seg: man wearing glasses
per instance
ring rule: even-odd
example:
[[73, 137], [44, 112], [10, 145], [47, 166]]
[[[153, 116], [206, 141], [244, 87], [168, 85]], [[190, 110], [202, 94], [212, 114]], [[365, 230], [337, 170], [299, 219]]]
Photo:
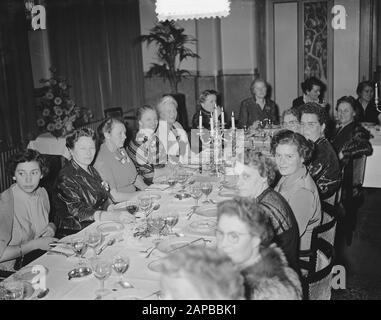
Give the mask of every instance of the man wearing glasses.
[[301, 133], [306, 139], [311, 140], [314, 144], [314, 151], [310, 162], [306, 164], [308, 170], [319, 190], [320, 199], [333, 203], [335, 192], [339, 189], [340, 183], [340, 166], [338, 158], [334, 149], [330, 143], [325, 137], [325, 133], [328, 117], [324, 109], [315, 103], [308, 103], [300, 108], [301, 119], [300, 123]]
[[297, 300], [301, 299], [302, 293], [299, 278], [295, 271], [288, 266], [287, 261], [281, 249], [277, 247], [273, 241], [274, 232], [269, 218], [257, 204], [248, 198], [238, 197], [231, 200], [224, 201], [218, 205], [217, 214], [217, 227], [216, 232], [217, 248], [231, 258], [241, 271], [245, 282], [245, 295], [247, 299], [256, 300]]

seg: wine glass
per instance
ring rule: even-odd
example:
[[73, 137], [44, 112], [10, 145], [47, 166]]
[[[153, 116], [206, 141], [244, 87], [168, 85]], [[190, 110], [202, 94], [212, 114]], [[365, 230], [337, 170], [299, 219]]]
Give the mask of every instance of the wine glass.
[[173, 228], [178, 222], [179, 216], [177, 212], [171, 212], [165, 216], [165, 221], [167, 226], [168, 225], [170, 229], [170, 234], [173, 234]]
[[209, 195], [212, 191], [213, 187], [211, 183], [209, 182], [204, 182], [206, 183], [202, 183], [201, 188], [202, 193], [204, 193], [206, 197], [205, 201], [202, 203], [208, 203], [211, 201], [208, 198]]
[[175, 177], [174, 176], [170, 176], [169, 178], [168, 176], [167, 182], [172, 189], [175, 185], [176, 185], [177, 181]]
[[101, 258], [95, 258], [93, 261], [93, 269], [94, 275], [99, 281], [100, 279], [100, 288], [97, 290], [95, 292], [97, 296], [103, 296], [106, 294], [110, 292], [110, 290], [106, 289], [105, 290], [104, 284], [105, 280], [109, 278], [111, 274], [112, 270], [111, 263]]
[[191, 196], [194, 198], [196, 202], [196, 206], [198, 207], [198, 202], [200, 198], [201, 198], [203, 193], [201, 189], [200, 185], [194, 185], [196, 186], [192, 186], [191, 191]]
[[125, 281], [124, 283], [123, 277], [124, 273], [128, 270], [130, 262], [130, 260], [128, 256], [118, 255], [113, 258], [112, 265], [113, 270], [119, 275], [119, 281], [116, 283], [119, 283], [123, 288], [125, 285]]
[[152, 205], [152, 198], [151, 196], [147, 194], [148, 195], [143, 195], [138, 198], [139, 200], [139, 205], [140, 209], [144, 211], [146, 217], [147, 217], [148, 211]]
[[150, 230], [154, 233], [158, 235], [158, 238], [155, 240], [161, 240], [161, 235], [163, 230], [166, 225], [166, 221], [164, 217], [160, 216], [157, 216], [153, 218], [149, 218], [147, 221], [148, 226], [149, 225]]
[[82, 256], [83, 256], [87, 249], [88, 245], [87, 240], [85, 236], [76, 236], [71, 238], [71, 246], [76, 256], [79, 260], [78, 263], [78, 267], [82, 266], [83, 264]]
[[93, 230], [86, 233], [87, 241], [87, 245], [93, 249], [93, 255], [95, 258], [96, 254], [96, 247], [101, 243], [102, 239], [102, 235], [99, 231], [95, 230]]

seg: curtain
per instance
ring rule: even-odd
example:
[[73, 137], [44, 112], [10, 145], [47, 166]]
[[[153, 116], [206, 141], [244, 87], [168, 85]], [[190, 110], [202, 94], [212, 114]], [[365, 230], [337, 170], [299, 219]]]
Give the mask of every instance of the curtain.
[[26, 144], [28, 139], [36, 132], [36, 121], [34, 101], [32, 68], [29, 51], [28, 35], [29, 23], [26, 18], [22, 1], [5, 0], [0, 2], [0, 141], [1, 139], [0, 148], [6, 148]]
[[120, 107], [125, 111], [131, 110], [142, 104], [144, 99], [142, 55], [140, 43], [135, 40], [140, 34], [139, 5], [138, 0], [92, 0], [75, 1], [71, 0], [54, 0], [47, 3], [47, 26], [52, 64], [57, 70], [57, 74], [66, 77], [71, 87], [70, 94], [77, 105], [91, 109], [96, 119], [103, 118], [103, 109], [111, 107]]

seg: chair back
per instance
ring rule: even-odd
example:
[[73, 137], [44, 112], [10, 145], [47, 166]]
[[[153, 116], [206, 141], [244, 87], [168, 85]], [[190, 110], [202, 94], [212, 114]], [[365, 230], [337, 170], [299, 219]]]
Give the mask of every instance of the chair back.
[[367, 156], [363, 155], [362, 157], [356, 158], [353, 159], [353, 186], [356, 187], [361, 187], [363, 184], [365, 172], [366, 162]]
[[121, 107], [112, 107], [104, 109], [104, 114], [106, 118], [110, 117], [120, 119], [124, 118], [123, 117], [123, 111]]
[[323, 215], [321, 224], [313, 229], [311, 240], [311, 245], [309, 250], [302, 250], [300, 253], [300, 265], [302, 273], [302, 280], [305, 298], [312, 300], [329, 300], [331, 296], [331, 273], [334, 262], [335, 253], [333, 243], [334, 243], [336, 227], [336, 219], [337, 211], [335, 206], [322, 201], [322, 209]]

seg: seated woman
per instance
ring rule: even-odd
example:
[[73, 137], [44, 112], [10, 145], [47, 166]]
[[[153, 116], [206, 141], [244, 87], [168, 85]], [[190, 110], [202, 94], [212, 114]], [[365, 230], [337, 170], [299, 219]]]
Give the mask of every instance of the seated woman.
[[9, 173], [13, 176], [14, 184], [0, 195], [0, 270], [14, 271], [16, 259], [20, 258], [18, 265], [23, 266], [22, 262], [23, 256], [36, 250], [50, 250], [49, 244], [58, 240], [54, 237], [56, 229], [55, 225], [49, 221], [50, 206], [47, 192], [44, 188], [39, 187], [40, 179], [47, 173], [47, 169], [41, 156], [36, 150], [27, 149], [18, 153], [9, 161], [8, 166]]
[[301, 134], [307, 139], [314, 143], [314, 150], [311, 159], [306, 163], [309, 173], [314, 180], [318, 188], [321, 201], [322, 200], [326, 200], [329, 202], [333, 202], [334, 194], [340, 188], [341, 173], [340, 164], [335, 151], [329, 141], [325, 137], [324, 133], [326, 128], [327, 118], [326, 112], [318, 105], [314, 103], [308, 103], [300, 108], [301, 120]]
[[345, 161], [351, 158], [356, 158], [364, 155], [367, 156], [371, 155], [373, 150], [370, 141], [371, 135], [369, 131], [367, 130], [356, 121], [356, 111], [355, 107], [356, 101], [352, 96], [343, 96], [337, 102], [338, 126], [334, 136], [331, 141], [334, 148], [340, 160]]
[[300, 114], [296, 108], [290, 108], [292, 109], [285, 110], [282, 115], [282, 128], [288, 130], [290, 130], [294, 132], [300, 132]]
[[[53, 202], [55, 211], [55, 221], [61, 236], [77, 232], [84, 228], [96, 220], [119, 220], [121, 215], [125, 212], [113, 212], [111, 204], [108, 186], [102, 179], [97, 171], [91, 164], [94, 160], [96, 135], [92, 129], [86, 128], [76, 130], [71, 134], [66, 137], [66, 145], [72, 157], [71, 161], [60, 171], [56, 185], [56, 191], [53, 198]], [[108, 209], [112, 211], [105, 211]]]
[[252, 97], [246, 99], [241, 102], [239, 116], [239, 127], [241, 128], [253, 126], [255, 128], [257, 127], [259, 122], [263, 120], [267, 119], [271, 120], [273, 124], [279, 124], [279, 109], [275, 102], [267, 97], [268, 91], [268, 87], [267, 82], [262, 79], [257, 78], [253, 81], [250, 86]]
[[356, 91], [358, 98], [355, 105], [356, 119], [359, 122], [369, 122], [377, 124], [381, 122], [381, 115], [379, 111], [377, 111], [374, 99], [374, 90], [373, 88], [374, 84], [370, 81], [362, 81], [357, 87]]
[[246, 299], [257, 300], [300, 300], [302, 296], [301, 284], [298, 276], [295, 271], [288, 266], [287, 261], [281, 249], [276, 246], [273, 242], [273, 236], [274, 232], [271, 225], [270, 218], [265, 214], [260, 206], [249, 199], [239, 197], [219, 203], [217, 209], [217, 227], [216, 231], [217, 249], [228, 255], [241, 271], [244, 278], [245, 290], [245, 295]]
[[190, 154], [188, 137], [186, 132], [183, 128], [180, 123], [176, 121], [177, 115], [177, 108], [178, 106], [176, 101], [171, 95], [166, 95], [160, 99], [156, 107], [159, 117], [159, 124], [156, 133], [164, 147], [165, 150], [168, 156], [168, 162], [172, 164], [185, 163], [185, 164], [189, 163], [189, 158]]
[[275, 232], [274, 242], [282, 249], [286, 257], [290, 267], [299, 273], [299, 233], [297, 221], [288, 203], [280, 194], [268, 186], [273, 185], [276, 175], [276, 165], [271, 159], [267, 158], [259, 152], [251, 151], [246, 151], [244, 157], [245, 164], [237, 163], [235, 172], [239, 177], [237, 184], [240, 196], [247, 197], [257, 201], [259, 205], [269, 217]]
[[196, 112], [193, 116], [192, 121], [192, 129], [199, 129], [199, 116], [201, 113], [202, 121], [202, 127], [206, 129], [210, 130], [210, 118], [215, 107], [217, 106], [217, 113], [221, 122], [221, 108], [217, 104], [217, 98], [218, 92], [214, 90], [204, 90], [201, 94], [199, 98], [199, 103], [196, 108]]
[[138, 108], [137, 111], [138, 131], [134, 139], [131, 140], [127, 148], [127, 153], [134, 163], [139, 175], [143, 177], [145, 183], [148, 185], [152, 184], [156, 178], [170, 174], [171, 170], [169, 166], [165, 167], [167, 159], [164, 147], [158, 138], [155, 133], [158, 123], [158, 119], [156, 109], [147, 105], [145, 105]]
[[114, 118], [108, 118], [99, 125], [98, 129], [98, 133], [101, 145], [94, 164], [94, 168], [98, 171], [102, 179], [110, 185], [110, 192], [113, 198], [117, 203], [131, 199], [132, 195], [136, 190], [136, 188], [143, 190], [147, 187], [142, 178], [138, 173], [132, 160], [131, 160], [123, 146], [126, 138], [126, 129], [124, 124], [120, 121]]
[[301, 83], [301, 87], [303, 94], [303, 96], [301, 96], [293, 100], [292, 105], [292, 109], [295, 109], [299, 111], [300, 107], [307, 103], [313, 102], [318, 104], [325, 109], [328, 106], [325, 104], [319, 104], [319, 96], [320, 98], [322, 92], [325, 88], [325, 86], [323, 82], [315, 77], [310, 77], [305, 80], [305, 81]]
[[161, 290], [164, 299], [169, 300], [235, 300], [243, 298], [244, 289], [242, 276], [233, 263], [227, 256], [210, 248], [192, 247], [192, 246], [175, 252], [168, 256], [163, 262], [161, 280]]
[[305, 167], [304, 163], [310, 159], [313, 147], [301, 134], [286, 130], [281, 130], [273, 138], [271, 144], [271, 151], [275, 158], [280, 173], [282, 177], [276, 186], [275, 191], [279, 192], [286, 200], [289, 204], [296, 218], [298, 225], [300, 240], [300, 250], [310, 249], [311, 236], [313, 228], [321, 223], [322, 217], [320, 200], [318, 190], [312, 178]]

